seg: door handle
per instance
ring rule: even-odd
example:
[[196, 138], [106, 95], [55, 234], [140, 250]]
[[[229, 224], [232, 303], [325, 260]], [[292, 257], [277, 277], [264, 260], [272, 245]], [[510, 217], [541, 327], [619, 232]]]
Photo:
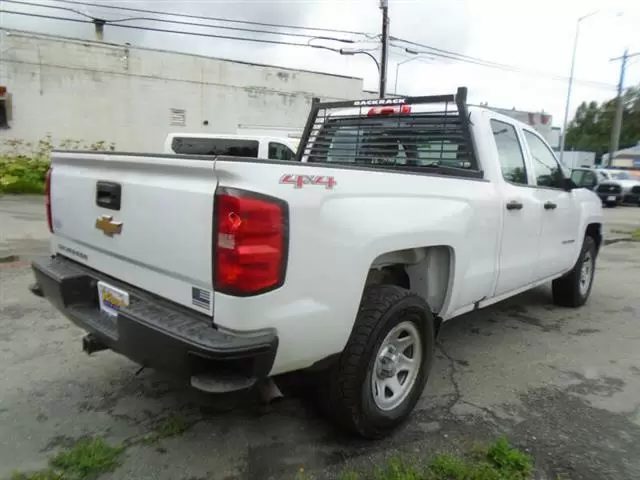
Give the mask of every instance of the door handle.
[[513, 200], [506, 204], [506, 209], [509, 210], [520, 210], [523, 208], [523, 204], [517, 201]]
[[557, 204], [549, 201], [544, 204], [544, 208], [547, 210], [552, 210], [557, 208]]

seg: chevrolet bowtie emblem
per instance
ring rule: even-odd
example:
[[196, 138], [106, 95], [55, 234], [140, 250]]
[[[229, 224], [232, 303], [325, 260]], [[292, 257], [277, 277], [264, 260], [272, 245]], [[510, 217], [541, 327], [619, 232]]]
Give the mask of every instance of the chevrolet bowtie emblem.
[[120, 234], [122, 231], [123, 222], [119, 222], [113, 221], [113, 217], [109, 215], [102, 215], [96, 220], [95, 224], [95, 228], [102, 230], [104, 234], [111, 237], [115, 234]]

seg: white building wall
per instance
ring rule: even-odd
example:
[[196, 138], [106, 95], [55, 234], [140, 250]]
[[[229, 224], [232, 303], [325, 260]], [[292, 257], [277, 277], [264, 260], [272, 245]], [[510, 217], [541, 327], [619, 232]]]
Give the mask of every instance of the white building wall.
[[[0, 131], [0, 146], [6, 138], [35, 142], [50, 134], [56, 142], [69, 138], [89, 143], [99, 141], [114, 142], [118, 150], [161, 152], [165, 136], [171, 131], [233, 133], [247, 125], [297, 131], [302, 129], [309, 111], [312, 97], [317, 96], [324, 100], [360, 98], [362, 94], [362, 79], [230, 61], [177, 53], [0, 29], [0, 85], [5, 86], [12, 98], [10, 129]], [[186, 111], [186, 125], [170, 126], [171, 109], [181, 109]]]

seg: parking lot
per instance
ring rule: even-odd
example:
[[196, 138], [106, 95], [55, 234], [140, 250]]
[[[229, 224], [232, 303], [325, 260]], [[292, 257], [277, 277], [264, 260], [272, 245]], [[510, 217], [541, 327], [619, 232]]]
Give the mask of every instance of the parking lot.
[[[542, 287], [485, 310], [454, 319], [443, 326], [436, 359], [428, 385], [410, 422], [390, 438], [379, 442], [356, 441], [339, 435], [302, 399], [294, 394], [264, 409], [252, 395], [206, 396], [154, 371], [146, 370], [108, 351], [88, 356], [81, 351], [82, 332], [63, 318], [44, 300], [31, 295], [26, 286], [33, 280], [27, 263], [30, 257], [47, 251], [48, 245], [41, 198], [0, 198], [0, 277], [0, 362], [2, 374], [0, 397], [0, 479], [14, 472], [45, 468], [48, 456], [86, 436], [101, 436], [126, 448], [122, 466], [103, 478], [170, 480], [294, 478], [301, 467], [317, 478], [337, 478], [341, 470], [372, 466], [399, 454], [426, 457], [442, 451], [467, 451], [475, 441], [489, 441], [502, 434], [534, 456], [537, 477], [552, 479], [640, 479], [640, 244], [627, 240], [626, 232], [640, 227], [640, 207], [606, 209], [606, 238], [613, 241], [602, 249], [590, 303], [580, 310], [557, 308], [551, 302], [550, 287]], [[148, 437], [179, 418], [179, 426], [149, 442]]]

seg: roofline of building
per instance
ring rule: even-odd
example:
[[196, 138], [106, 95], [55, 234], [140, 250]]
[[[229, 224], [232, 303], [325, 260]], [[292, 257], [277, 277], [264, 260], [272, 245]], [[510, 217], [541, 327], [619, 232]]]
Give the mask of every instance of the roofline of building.
[[91, 44], [97, 46], [116, 48], [126, 48], [138, 50], [175, 54], [212, 60], [241, 64], [251, 66], [274, 68], [281, 70], [293, 72], [300, 72], [326, 76], [330, 77], [357, 80], [363, 81], [363, 78], [359, 77], [335, 74], [311, 70], [302, 69], [298, 69], [270, 64], [263, 64], [239, 60], [235, 60], [227, 58], [215, 57], [171, 50], [159, 49], [133, 45], [134, 44], [124, 44], [65, 36], [43, 33], [32, 31], [0, 27], [0, 32], [5, 32], [11, 34], [68, 41], [85, 44]]

